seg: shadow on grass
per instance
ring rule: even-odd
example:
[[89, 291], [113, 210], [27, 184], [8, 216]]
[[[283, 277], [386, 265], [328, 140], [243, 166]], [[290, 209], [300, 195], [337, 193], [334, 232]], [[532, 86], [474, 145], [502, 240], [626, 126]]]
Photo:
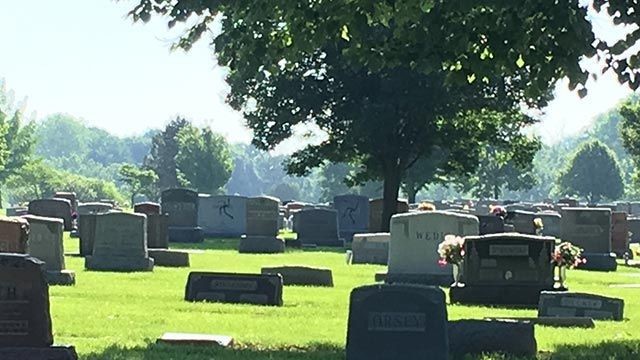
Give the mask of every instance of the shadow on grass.
[[[170, 243], [170, 248], [180, 250], [237, 250], [239, 246], [239, 239], [215, 239], [209, 238], [201, 243]], [[301, 248], [296, 248], [287, 246], [286, 251], [294, 253], [299, 252], [321, 252], [344, 253], [345, 249], [338, 247], [333, 247]]]
[[214, 360], [276, 359], [297, 360], [344, 359], [344, 349], [335, 345], [323, 344], [311, 345], [307, 347], [272, 348], [237, 346], [228, 349], [204, 346], [192, 346], [157, 344], [151, 344], [146, 347], [139, 347], [127, 348], [119, 346], [113, 346], [106, 348], [103, 352], [89, 354], [82, 359], [91, 360], [156, 360], [182, 359], [197, 360]]
[[[127, 348], [119, 346], [111, 346], [101, 352], [88, 354], [84, 359], [95, 360], [165, 360], [174, 359], [209, 360], [213, 359], [218, 360], [273, 359], [296, 360], [345, 359], [345, 353], [344, 348], [329, 344], [315, 344], [304, 347], [290, 347], [268, 348], [246, 345], [225, 349], [212, 347], [194, 346], [182, 346], [159, 344], [151, 344], [146, 347]], [[596, 344], [582, 345], [566, 345], [560, 346], [553, 352], [541, 352], [536, 358], [526, 357], [516, 357], [498, 354], [472, 355], [451, 358], [453, 359], [476, 360], [600, 360], [605, 359], [628, 360], [635, 360], [640, 359], [640, 341], [635, 340], [627, 341], [609, 341]], [[402, 354], [398, 354], [398, 359], [402, 359]]]

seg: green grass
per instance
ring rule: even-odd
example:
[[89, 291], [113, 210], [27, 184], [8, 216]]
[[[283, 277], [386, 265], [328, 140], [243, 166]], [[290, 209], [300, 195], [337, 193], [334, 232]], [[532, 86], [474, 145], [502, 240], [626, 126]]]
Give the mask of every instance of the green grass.
[[[76, 271], [77, 284], [73, 287], [52, 287], [50, 291], [52, 315], [56, 344], [75, 344], [81, 359], [184, 359], [242, 359], [343, 359], [347, 325], [349, 293], [354, 287], [373, 283], [374, 274], [386, 267], [371, 265], [346, 265], [343, 251], [320, 249], [312, 251], [290, 250], [286, 254], [266, 255], [241, 255], [236, 252], [237, 240], [208, 240], [204, 244], [174, 246], [181, 249], [190, 248], [200, 250], [191, 254], [191, 269], [180, 269], [157, 267], [150, 273], [85, 272], [83, 258], [67, 255], [67, 268]], [[602, 273], [579, 271], [569, 271], [570, 290], [588, 292], [625, 298], [625, 315], [628, 319], [622, 322], [598, 321], [595, 329], [563, 329], [547, 327], [535, 327], [541, 359], [640, 359], [640, 320], [636, 316], [640, 307], [640, 288], [609, 288], [610, 284], [640, 284], [640, 271], [622, 266], [617, 273]], [[183, 300], [187, 274], [193, 270], [222, 271], [258, 273], [263, 265], [292, 265], [300, 264], [331, 268], [334, 276], [335, 288], [285, 287], [283, 308], [210, 303], [191, 303]], [[230, 335], [236, 339], [234, 349], [216, 349], [197, 347], [179, 347], [155, 344], [155, 340], [165, 332], [188, 332]], [[449, 319], [480, 318], [488, 316], [536, 316], [535, 310], [517, 310], [452, 305], [448, 307]], [[78, 241], [67, 237], [65, 243], [66, 253], [78, 253]], [[488, 355], [482, 359], [503, 359], [497, 355]]]

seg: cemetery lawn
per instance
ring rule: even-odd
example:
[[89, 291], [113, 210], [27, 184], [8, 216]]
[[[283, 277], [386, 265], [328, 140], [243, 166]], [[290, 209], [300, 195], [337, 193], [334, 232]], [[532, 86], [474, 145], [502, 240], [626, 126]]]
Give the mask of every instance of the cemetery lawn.
[[[182, 249], [193, 249], [190, 268], [173, 268], [157, 267], [150, 273], [121, 273], [84, 271], [84, 258], [72, 255], [66, 255], [67, 268], [76, 272], [77, 284], [73, 287], [50, 287], [51, 311], [56, 344], [74, 344], [81, 359], [143, 359], [147, 360], [180, 359], [344, 359], [350, 291], [355, 287], [373, 283], [374, 272], [386, 270], [382, 265], [346, 265], [344, 250], [322, 249], [312, 251], [288, 250], [287, 254], [265, 255], [241, 255], [236, 252], [237, 240], [208, 240], [203, 244], [173, 246]], [[595, 329], [567, 329], [536, 326], [536, 336], [540, 352], [539, 359], [640, 359], [640, 284], [640, 270], [621, 266], [616, 273], [569, 271], [570, 290], [625, 298], [625, 322], [597, 321]], [[284, 307], [276, 307], [207, 303], [190, 303], [183, 300], [187, 274], [192, 270], [259, 273], [262, 266], [303, 265], [332, 268], [335, 288], [321, 288], [287, 286], [284, 290]], [[230, 335], [236, 340], [233, 349], [157, 345], [154, 341], [165, 332], [182, 332]], [[520, 316], [535, 317], [537, 311], [463, 306], [448, 306], [449, 319]], [[69, 238], [65, 232], [65, 249], [67, 254], [78, 254], [78, 240]], [[491, 354], [477, 359], [511, 359]], [[626, 283], [629, 287], [610, 287]]]

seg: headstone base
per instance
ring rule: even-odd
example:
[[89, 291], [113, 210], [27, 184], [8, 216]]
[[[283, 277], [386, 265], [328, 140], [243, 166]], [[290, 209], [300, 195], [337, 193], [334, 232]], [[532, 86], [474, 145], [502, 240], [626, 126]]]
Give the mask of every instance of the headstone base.
[[332, 271], [329, 269], [306, 267], [307, 266], [282, 266], [280, 267], [264, 267], [260, 270], [262, 274], [281, 274], [284, 285], [319, 286], [330, 287], [334, 286], [333, 282]]
[[148, 249], [149, 257], [153, 259], [155, 266], [174, 267], [189, 267], [190, 264], [189, 253], [182, 251], [162, 249]]
[[285, 245], [286, 247], [295, 248], [302, 248], [302, 244], [299, 240], [295, 239], [291, 239], [293, 240], [285, 240]]
[[381, 272], [375, 274], [375, 281], [383, 281], [388, 284], [399, 283], [416, 284], [420, 285], [435, 286], [449, 287], [454, 281], [453, 275], [429, 274], [392, 274]]
[[481, 305], [486, 305], [488, 306], [497, 305], [520, 306], [530, 308], [537, 308], [541, 291], [556, 291], [559, 289], [550, 289], [528, 286], [512, 286], [452, 286], [449, 291], [450, 303]]
[[455, 356], [463, 356], [468, 354], [479, 355], [485, 353], [500, 353], [519, 356], [535, 356], [537, 352], [537, 343], [535, 338], [534, 325], [530, 323], [503, 321], [471, 320], [462, 320], [458, 321], [450, 321], [448, 324], [449, 345], [450, 353]]
[[63, 270], [61, 271], [46, 271], [46, 277], [48, 285], [57, 285], [68, 286], [75, 285], [75, 272], [68, 270]]
[[52, 347], [40, 348], [14, 347], [4, 348], [0, 348], [0, 359], [23, 360], [77, 360], [78, 358], [75, 348], [72, 346], [50, 346]]
[[280, 238], [272, 236], [249, 236], [243, 235], [241, 238], [238, 249], [239, 253], [285, 253], [285, 241]]
[[169, 227], [168, 230], [169, 242], [185, 243], [200, 243], [204, 241], [204, 233], [200, 227]]
[[87, 256], [85, 259], [85, 267], [87, 270], [104, 271], [153, 271], [154, 260], [150, 258], [141, 258], [115, 257], [103, 258], [92, 256]]
[[298, 239], [302, 244], [303, 246], [309, 244], [315, 245], [319, 247], [342, 247], [344, 246], [344, 242], [343, 240], [338, 238], [334, 239], [325, 239], [327, 238], [319, 239], [306, 239], [302, 238], [304, 239]]
[[578, 265], [578, 269], [583, 270], [604, 271], [609, 272], [617, 270], [617, 265], [616, 258], [615, 254], [582, 253], [582, 257], [586, 260], [586, 263]]

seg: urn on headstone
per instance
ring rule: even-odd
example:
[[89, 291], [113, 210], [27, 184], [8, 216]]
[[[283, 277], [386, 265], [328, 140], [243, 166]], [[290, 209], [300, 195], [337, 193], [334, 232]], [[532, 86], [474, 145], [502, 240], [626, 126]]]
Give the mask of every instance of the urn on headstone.
[[65, 269], [64, 251], [63, 244], [63, 223], [62, 219], [40, 217], [32, 215], [28, 215], [24, 217], [29, 222], [29, 254], [37, 258], [45, 263], [46, 277], [49, 285], [71, 285], [75, 284], [75, 272], [71, 271]]
[[246, 230], [246, 214], [247, 198], [242, 196], [226, 195], [213, 196], [200, 194], [199, 201], [198, 223], [207, 236], [219, 238], [239, 238]]
[[350, 301], [346, 351], [346, 360], [396, 359], [411, 360], [416, 359], [447, 360], [449, 349], [447, 329], [447, 313], [444, 293], [440, 288], [407, 284], [394, 284], [392, 285], [374, 285], [357, 288], [352, 291]]
[[162, 212], [169, 215], [168, 223], [169, 241], [173, 242], [194, 243], [201, 242], [205, 239], [202, 230], [198, 225], [198, 193], [194, 191], [186, 189], [170, 189], [162, 192], [161, 201]]
[[533, 306], [538, 304], [540, 291], [554, 290], [554, 266], [552, 262], [552, 254], [555, 248], [555, 238], [529, 235], [517, 233], [506, 233], [480, 236], [469, 236], [465, 238], [465, 251], [462, 269], [462, 281], [464, 285], [450, 287], [450, 298], [452, 302], [467, 304], [502, 305], [516, 305]]

